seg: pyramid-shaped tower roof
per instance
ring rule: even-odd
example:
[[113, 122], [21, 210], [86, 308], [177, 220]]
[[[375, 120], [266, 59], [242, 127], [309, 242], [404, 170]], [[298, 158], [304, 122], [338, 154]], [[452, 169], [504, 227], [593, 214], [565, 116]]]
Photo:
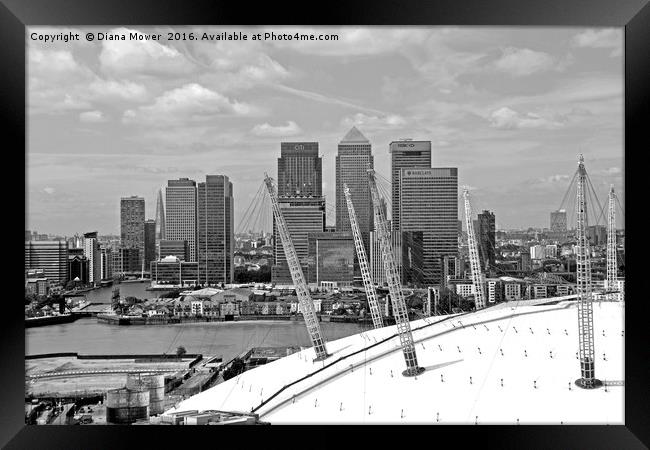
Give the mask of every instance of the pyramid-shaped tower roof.
[[354, 125], [341, 141], [343, 143], [369, 143], [369, 141]]

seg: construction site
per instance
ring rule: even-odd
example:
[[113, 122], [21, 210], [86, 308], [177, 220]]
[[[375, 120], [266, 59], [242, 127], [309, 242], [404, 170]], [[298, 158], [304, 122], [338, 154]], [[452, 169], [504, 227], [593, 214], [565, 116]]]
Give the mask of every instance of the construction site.
[[429, 295], [424, 318], [411, 322], [374, 171], [367, 170], [375, 221], [395, 325], [384, 325], [347, 185], [344, 189], [356, 251], [374, 329], [329, 343], [324, 337], [303, 272], [280, 208], [274, 180], [267, 175], [264, 180], [312, 347], [246, 372], [186, 400], [164, 414], [168, 416], [196, 415], [211, 410], [258, 414], [260, 420], [272, 423], [401, 423], [490, 424], [623, 424], [624, 398], [624, 295], [616, 258], [616, 196], [612, 187], [609, 193], [607, 243], [607, 276], [602, 288], [594, 288], [587, 228], [587, 199], [591, 192], [582, 154], [570, 188], [575, 185], [576, 268], [574, 294], [491, 304], [487, 299], [485, 275], [478, 253], [469, 188], [462, 189], [474, 306], [472, 311], [434, 316], [436, 297]]

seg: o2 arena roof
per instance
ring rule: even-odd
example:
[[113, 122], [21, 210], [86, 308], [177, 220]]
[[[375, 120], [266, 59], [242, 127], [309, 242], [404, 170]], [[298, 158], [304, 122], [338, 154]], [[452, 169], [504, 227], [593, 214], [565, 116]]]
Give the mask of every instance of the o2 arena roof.
[[594, 302], [595, 373], [605, 386], [588, 390], [576, 386], [575, 380], [579, 378], [577, 305], [575, 301], [546, 299], [503, 303], [476, 312], [428, 318], [411, 322], [419, 366], [427, 370], [416, 377], [405, 377], [400, 373], [406, 368], [395, 325], [328, 342], [326, 347], [331, 355], [324, 361], [314, 362], [314, 350], [310, 348], [251, 370], [183, 401], [167, 413], [189, 410], [226, 410], [260, 414], [260, 420], [274, 424], [324, 423], [337, 424], [392, 423], [436, 424], [624, 424], [624, 304], [616, 302]]

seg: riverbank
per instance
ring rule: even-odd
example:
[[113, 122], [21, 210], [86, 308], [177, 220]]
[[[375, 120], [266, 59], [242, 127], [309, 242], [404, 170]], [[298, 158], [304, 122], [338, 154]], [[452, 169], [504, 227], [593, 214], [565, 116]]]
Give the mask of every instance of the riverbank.
[[[144, 316], [124, 316], [112, 314], [103, 314], [99, 313], [97, 317], [98, 322], [111, 325], [162, 325], [192, 323], [219, 322], [240, 322], [273, 321], [303, 321], [302, 315], [242, 315], [236, 316], [232, 315], [228, 315], [224, 317], [218, 316], [196, 317], [160, 316], [162, 315]], [[347, 323], [365, 325], [372, 325], [372, 319], [367, 317], [349, 316], [317, 315], [320, 322]], [[394, 319], [390, 317], [386, 317], [383, 319], [386, 325], [394, 324]]]
[[63, 314], [57, 315], [25, 318], [25, 328], [37, 327], [67, 323], [74, 322], [79, 316], [72, 314]]

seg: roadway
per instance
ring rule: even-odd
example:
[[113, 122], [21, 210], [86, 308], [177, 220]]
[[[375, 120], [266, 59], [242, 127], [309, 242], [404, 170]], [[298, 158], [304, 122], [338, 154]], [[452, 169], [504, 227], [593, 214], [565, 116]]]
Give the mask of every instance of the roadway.
[[41, 373], [27, 375], [28, 378], [36, 379], [57, 377], [80, 376], [103, 374], [135, 373], [173, 373], [179, 370], [177, 369], [107, 369], [103, 370], [81, 370], [65, 371]]

